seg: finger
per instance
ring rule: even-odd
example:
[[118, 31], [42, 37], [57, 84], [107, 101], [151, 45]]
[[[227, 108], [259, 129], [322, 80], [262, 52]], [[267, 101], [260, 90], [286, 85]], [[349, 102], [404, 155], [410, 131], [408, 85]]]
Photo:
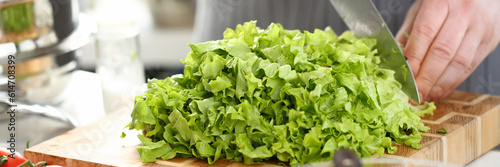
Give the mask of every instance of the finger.
[[[481, 15], [480, 18], [482, 19], [475, 19], [476, 23], [471, 24], [469, 25], [473, 25], [472, 28], [476, 28], [479, 30], [469, 30], [476, 35], [477, 40], [481, 39], [477, 37], [481, 37], [483, 39], [479, 43], [475, 42], [470, 45], [477, 45], [475, 51], [476, 52], [469, 52], [469, 54], [474, 53], [474, 56], [471, 62], [471, 69], [464, 70], [463, 76], [462, 76], [452, 85], [452, 89], [447, 90], [440, 98], [441, 100], [454, 91], [463, 81], [469, 77], [472, 73], [479, 65], [497, 46], [500, 40], [500, 27], [498, 24], [494, 24], [494, 26], [485, 26], [486, 25], [492, 25], [488, 23], [496, 22], [494, 20], [500, 21], [500, 19], [492, 16], [486, 17], [489, 15]], [[473, 46], [469, 46], [462, 44], [457, 52], [457, 56], [461, 56], [462, 50], [466, 50], [467, 47], [474, 48]], [[467, 40], [474, 37], [469, 37], [469, 32], [464, 38], [464, 41], [469, 41]], [[483, 27], [478, 28], [478, 26], [483, 26]], [[470, 36], [475, 36], [471, 34]], [[442, 75], [445, 76], [446, 74]]]
[[[487, 57], [489, 52], [486, 51], [488, 50], [485, 43], [481, 43], [477, 49], [474, 57], [471, 63], [471, 66], [472, 68], [473, 69], [464, 71], [464, 73], [461, 77], [461, 78], [457, 80], [457, 83], [455, 83], [454, 88], [458, 87], [462, 82], [470, 76], [483, 60]], [[451, 90], [446, 91], [441, 98], [442, 99], [446, 97], [448, 95], [453, 92], [454, 89], [449, 89]]]
[[477, 49], [481, 42], [481, 38], [477, 38], [482, 35], [479, 29], [469, 29], [465, 35], [459, 47], [455, 56], [446, 68], [441, 77], [437, 80], [436, 85], [432, 87], [429, 96], [431, 101], [435, 101], [440, 100], [445, 97], [460, 85], [467, 77], [467, 76], [471, 74], [475, 67], [472, 66], [472, 62], [476, 54]]
[[401, 27], [396, 35], [395, 39], [404, 46], [406, 46], [407, 40], [408, 40], [407, 35], [409, 35], [411, 32], [415, 18], [422, 3], [422, 0], [421, 0], [414, 2], [414, 3], [409, 9], [406, 15], [403, 23]]
[[432, 0], [430, 1], [423, 1], [419, 10], [415, 18], [410, 36], [405, 48], [404, 55], [407, 57], [409, 65], [415, 77], [418, 75], [421, 63], [428, 50], [442, 26], [447, 16], [448, 12], [448, 6], [446, 1], [436, 1]]
[[496, 25], [492, 26], [486, 27], [486, 29], [487, 30], [483, 31], [488, 33], [484, 33], [483, 40], [480, 47], [484, 49], [482, 50], [478, 50], [478, 54], [481, 55], [487, 55], [494, 51], [497, 47], [499, 43], [500, 39], [500, 25], [494, 24]]
[[[442, 75], [446, 68], [453, 59], [460, 45], [463, 40], [467, 27], [467, 23], [459, 13], [455, 13], [455, 15], [450, 15], [444, 24], [436, 38], [430, 47], [422, 63], [420, 71], [417, 75], [416, 82], [418, 87], [421, 100], [426, 101], [430, 99], [426, 99], [430, 92], [432, 88], [436, 83], [437, 81]], [[462, 74], [456, 74], [456, 73], [446, 77], [456, 78]]]

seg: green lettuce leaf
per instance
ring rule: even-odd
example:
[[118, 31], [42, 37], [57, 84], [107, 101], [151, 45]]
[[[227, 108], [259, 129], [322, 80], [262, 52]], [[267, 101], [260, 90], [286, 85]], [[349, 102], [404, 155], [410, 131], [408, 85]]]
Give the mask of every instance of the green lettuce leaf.
[[194, 157], [206, 159], [209, 165], [222, 158], [242, 161], [246, 164], [259, 164], [273, 157], [290, 165], [295, 165], [330, 160], [337, 149], [348, 148], [355, 151], [358, 156], [369, 157], [375, 154], [393, 153], [397, 151], [392, 142], [403, 144], [420, 149], [421, 132], [430, 129], [419, 121], [421, 116], [434, 110], [435, 106], [431, 103], [416, 107], [408, 104], [408, 98], [401, 90], [401, 86], [394, 78], [394, 71], [378, 67], [380, 59], [375, 48], [376, 40], [355, 37], [352, 32], [347, 31], [338, 36], [329, 27], [324, 30], [317, 29], [313, 32], [284, 29], [280, 24], [272, 24], [266, 29], [257, 28], [255, 20], [224, 31], [224, 39], [196, 44], [189, 44], [191, 51], [182, 62], [186, 64], [183, 74], [161, 80], [155, 79], [149, 80], [144, 94], [136, 97], [129, 129], [143, 130], [145, 135], [138, 136], [144, 145], [136, 147], [143, 162], [155, 162], [157, 158], [168, 159], [176, 157]]

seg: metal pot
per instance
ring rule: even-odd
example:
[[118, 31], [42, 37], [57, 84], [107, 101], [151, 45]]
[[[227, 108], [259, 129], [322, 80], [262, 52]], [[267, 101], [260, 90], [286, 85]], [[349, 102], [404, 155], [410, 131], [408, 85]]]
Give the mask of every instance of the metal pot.
[[68, 72], [76, 68], [76, 60], [78, 56], [78, 49], [85, 45], [96, 31], [96, 24], [88, 17], [79, 13], [78, 0], [0, 0], [0, 63], [3, 67], [0, 71], [0, 90], [6, 90], [7, 76], [8, 56], [11, 55], [15, 56], [16, 80], [16, 86], [21, 93], [33, 86], [39, 86], [44, 84], [64, 73]]

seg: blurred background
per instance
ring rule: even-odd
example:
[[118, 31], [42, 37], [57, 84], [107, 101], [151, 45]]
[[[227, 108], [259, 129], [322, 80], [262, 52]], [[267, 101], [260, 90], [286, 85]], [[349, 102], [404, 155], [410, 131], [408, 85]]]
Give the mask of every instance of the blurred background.
[[[136, 27], [139, 31], [138, 39], [139, 54], [144, 64], [145, 74], [145, 78], [164, 78], [176, 73], [182, 73], [183, 65], [180, 60], [184, 58], [190, 50], [187, 44], [193, 41], [193, 27], [196, 4], [196, 0], [80, 0], [82, 11], [87, 14], [99, 24], [100, 18], [105, 17], [110, 17], [113, 19], [127, 18], [133, 20]], [[94, 72], [97, 58], [95, 42], [90, 42], [87, 46], [83, 47], [83, 55], [80, 60], [80, 65], [81, 69]]]

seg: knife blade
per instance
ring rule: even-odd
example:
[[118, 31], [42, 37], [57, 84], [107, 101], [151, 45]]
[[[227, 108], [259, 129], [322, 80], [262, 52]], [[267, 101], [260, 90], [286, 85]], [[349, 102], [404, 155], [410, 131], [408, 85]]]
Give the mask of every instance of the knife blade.
[[419, 95], [413, 74], [403, 54], [401, 49], [395, 40], [392, 34], [386, 25], [379, 12], [370, 0], [329, 0], [335, 9], [349, 28], [357, 37], [366, 38], [373, 38], [377, 39], [377, 43], [376, 48], [380, 56], [381, 62], [380, 67], [390, 69], [395, 71], [394, 77], [402, 86], [402, 91], [414, 101], [420, 103]]

